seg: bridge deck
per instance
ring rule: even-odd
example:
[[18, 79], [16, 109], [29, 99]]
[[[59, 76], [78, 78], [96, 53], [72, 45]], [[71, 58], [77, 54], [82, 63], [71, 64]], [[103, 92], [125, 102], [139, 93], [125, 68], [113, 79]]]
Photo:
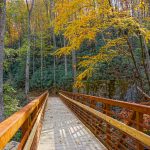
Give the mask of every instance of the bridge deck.
[[46, 110], [45, 117], [44, 121], [39, 145], [38, 150], [107, 150], [85, 126], [70, 110], [58, 97], [50, 97], [48, 101], [48, 104]]

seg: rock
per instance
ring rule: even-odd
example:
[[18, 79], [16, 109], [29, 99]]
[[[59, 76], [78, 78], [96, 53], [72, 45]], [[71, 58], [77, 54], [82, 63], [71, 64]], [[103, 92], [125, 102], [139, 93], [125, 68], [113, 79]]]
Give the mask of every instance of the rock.
[[132, 85], [132, 86], [128, 88], [127, 92], [124, 99], [126, 100], [124, 101], [131, 102], [137, 102], [138, 100], [138, 94], [137, 89], [135, 85]]
[[19, 143], [15, 141], [10, 141], [12, 142], [9, 142], [6, 146], [4, 150], [17, 150], [17, 148], [19, 144]]

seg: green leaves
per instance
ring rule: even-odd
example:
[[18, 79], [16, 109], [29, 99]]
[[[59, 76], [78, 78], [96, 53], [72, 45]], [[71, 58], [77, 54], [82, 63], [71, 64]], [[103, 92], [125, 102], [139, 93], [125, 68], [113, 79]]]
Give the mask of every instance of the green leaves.
[[4, 84], [4, 103], [5, 117], [7, 117], [11, 115], [12, 113], [16, 112], [19, 108], [19, 100], [17, 100], [16, 96], [16, 92], [14, 88], [8, 84], [6, 84], [8, 83]]

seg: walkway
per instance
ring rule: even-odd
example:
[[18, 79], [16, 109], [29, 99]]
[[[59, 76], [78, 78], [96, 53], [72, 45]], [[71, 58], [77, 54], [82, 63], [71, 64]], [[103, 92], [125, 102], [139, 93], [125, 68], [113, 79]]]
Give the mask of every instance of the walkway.
[[107, 150], [85, 126], [70, 110], [58, 97], [50, 97], [48, 101], [48, 104], [46, 109], [45, 118], [39, 144], [38, 150]]

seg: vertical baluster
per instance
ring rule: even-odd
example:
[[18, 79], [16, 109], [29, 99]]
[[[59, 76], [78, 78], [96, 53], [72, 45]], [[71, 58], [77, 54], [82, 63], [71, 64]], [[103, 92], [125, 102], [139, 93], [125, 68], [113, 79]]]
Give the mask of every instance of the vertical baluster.
[[21, 142], [18, 148], [19, 150], [23, 148], [26, 141], [24, 140], [26, 140], [26, 136], [29, 136], [27, 135], [26, 134], [26, 133], [30, 127], [31, 123], [31, 116], [29, 116], [24, 123], [21, 128], [22, 136]]
[[[111, 135], [110, 137], [111, 133], [110, 130], [110, 126], [107, 122], [106, 131], [106, 141], [109, 146], [111, 144], [109, 144], [111, 140]], [[110, 112], [110, 105], [106, 104], [105, 105], [105, 111], [106, 115], [108, 115], [109, 117], [110, 113], [109, 110]]]
[[91, 108], [96, 109], [96, 101], [95, 100], [91, 100], [91, 105], [90, 106]]
[[22, 136], [23, 138], [26, 132], [30, 126], [30, 121], [31, 123], [30, 115], [29, 117], [24, 123], [21, 129], [22, 133]]
[[[142, 131], [143, 131], [143, 127], [140, 125], [143, 125], [143, 114], [139, 112], [136, 112], [136, 126], [137, 130]], [[144, 150], [144, 149], [143, 145], [138, 142], [137, 145], [137, 150]]]

